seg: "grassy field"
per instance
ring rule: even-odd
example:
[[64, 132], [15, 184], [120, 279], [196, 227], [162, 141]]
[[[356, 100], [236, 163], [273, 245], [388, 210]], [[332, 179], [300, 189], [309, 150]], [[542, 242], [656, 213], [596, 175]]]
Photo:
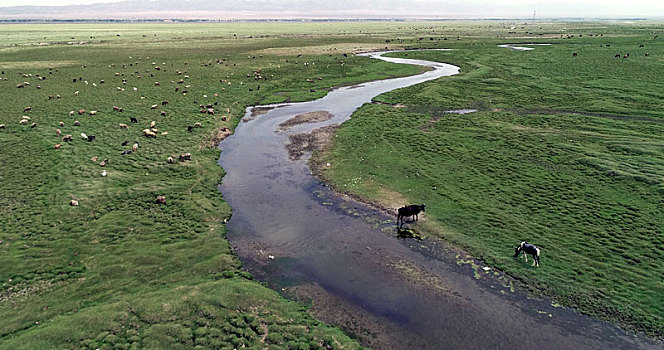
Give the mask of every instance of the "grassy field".
[[[289, 302], [242, 271], [240, 262], [228, 246], [225, 223], [232, 212], [216, 189], [224, 174], [218, 164], [217, 141], [236, 126], [247, 105], [313, 99], [324, 95], [329, 87], [419, 72], [419, 68], [394, 65], [349, 55], [355, 47], [377, 45], [370, 35], [331, 35], [345, 30], [342, 24], [301, 26], [284, 24], [250, 25], [4, 25], [0, 27], [0, 125], [0, 232], [0, 349], [76, 348], [88, 349], [169, 348], [358, 348], [358, 344], [338, 330], [312, 319], [300, 305]], [[142, 133], [154, 120], [157, 138], [146, 138]], [[210, 103], [216, 114], [212, 115], [198, 112]], [[191, 153], [191, 161], [179, 161], [179, 154]], [[91, 142], [82, 138], [81, 133], [97, 137]], [[157, 204], [157, 196], [165, 196], [167, 204]], [[282, 51], [270, 55], [269, 50], [282, 47]], [[26, 125], [19, 124], [25, 115], [30, 118]], [[70, 206], [70, 200], [78, 200], [79, 206]], [[61, 141], [69, 133], [72, 142]]]
[[[334, 165], [327, 174], [336, 187], [376, 199], [397, 191], [413, 202], [427, 202], [424, 226], [568, 305], [660, 335], [663, 327], [662, 212], [662, 73], [664, 50], [655, 36], [663, 30], [659, 24], [620, 25], [555, 23], [524, 27], [504, 22], [392, 22], [388, 23], [284, 23], [93, 25], [1, 25], [0, 35], [0, 141], [0, 348], [120, 348], [356, 348], [360, 346], [340, 331], [310, 318], [304, 309], [252, 280], [229, 248], [224, 222], [232, 212], [216, 189], [223, 176], [216, 141], [235, 127], [247, 105], [306, 100], [321, 97], [333, 86], [416, 73], [419, 69], [342, 54], [358, 50], [405, 46], [457, 49], [449, 52], [407, 54], [461, 65], [463, 74], [380, 96], [381, 101], [406, 105], [400, 109], [385, 105], [366, 105], [341, 129], [329, 156]], [[524, 238], [543, 246], [542, 269], [534, 270], [510, 258], [513, 246]], [[495, 47], [497, 43], [535, 41], [555, 43], [527, 53]], [[477, 107], [481, 112], [462, 116], [440, 113], [446, 109]], [[154, 120], [157, 138], [145, 138], [142, 133]], [[201, 105], [213, 104], [215, 115], [199, 113]], [[614, 54], [629, 52], [630, 59], [613, 59]], [[81, 133], [97, 136], [91, 143], [81, 138]], [[183, 153], [191, 153], [191, 161], [178, 161]], [[166, 204], [156, 204], [158, 194], [166, 197]], [[25, 126], [18, 123], [24, 115], [31, 118]], [[136, 142], [138, 150], [122, 156]], [[71, 133], [72, 142], [61, 140]]]
[[[367, 104], [340, 128], [331, 148], [317, 158], [334, 165], [323, 174], [337, 188], [395, 208], [409, 203], [426, 203], [426, 213], [416, 229], [448, 240], [562, 304], [578, 308], [584, 312], [660, 338], [664, 336], [664, 144], [664, 25], [646, 22], [635, 24], [579, 24], [506, 27], [501, 34], [492, 26], [460, 29], [471, 34], [446, 43], [455, 51], [393, 53], [397, 57], [421, 58], [460, 65], [461, 74], [384, 94], [375, 99], [387, 104]], [[542, 247], [542, 266], [538, 269], [512, 257], [516, 245], [525, 239]], [[500, 48], [497, 43], [550, 43], [527, 52]], [[461, 115], [444, 112], [464, 108], [478, 109], [475, 113]], [[409, 46], [419, 47], [429, 38]], [[406, 198], [396, 203], [393, 198]]]

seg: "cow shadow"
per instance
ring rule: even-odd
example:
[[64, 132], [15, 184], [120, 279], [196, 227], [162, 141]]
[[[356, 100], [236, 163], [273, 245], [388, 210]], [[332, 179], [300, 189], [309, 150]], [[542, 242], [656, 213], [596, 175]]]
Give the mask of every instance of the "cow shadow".
[[400, 239], [415, 238], [413, 239], [421, 240], [422, 238], [420, 234], [420, 233], [413, 229], [407, 228], [401, 228], [397, 227], [397, 237]]

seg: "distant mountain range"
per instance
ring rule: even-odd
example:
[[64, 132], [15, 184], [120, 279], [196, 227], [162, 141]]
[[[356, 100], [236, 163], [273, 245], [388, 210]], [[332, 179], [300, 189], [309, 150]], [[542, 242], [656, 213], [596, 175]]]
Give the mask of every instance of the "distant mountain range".
[[485, 15], [476, 15], [477, 1], [466, 6], [462, 2], [445, 0], [419, 0], [415, 1], [391, 0], [286, 0], [279, 1], [269, 0], [226, 0], [220, 1], [208, 0], [126, 0], [113, 3], [106, 3], [90, 5], [50, 6], [26, 6], [0, 7], [0, 19], [107, 19], [111, 18], [124, 19], [178, 18], [185, 19], [243, 19], [266, 18], [378, 18], [425, 17], [436, 17], [453, 18], [457, 16], [466, 18], [473, 17], [489, 17]]
[[50, 6], [26, 6], [0, 7], [0, 19], [221, 19], [225, 20], [242, 19], [328, 18], [458, 18], [531, 18], [535, 9], [540, 17], [583, 17], [592, 18], [605, 17], [622, 18], [647, 14], [648, 17], [664, 15], [664, 2], [654, 1], [645, 8], [642, 3], [649, 0], [636, 0], [633, 7], [629, 2], [611, 3], [599, 7], [595, 0], [562, 1], [558, 0], [538, 0], [529, 5], [519, 1], [512, 2], [483, 0], [278, 0], [125, 0], [112, 3], [105, 3], [88, 5]]

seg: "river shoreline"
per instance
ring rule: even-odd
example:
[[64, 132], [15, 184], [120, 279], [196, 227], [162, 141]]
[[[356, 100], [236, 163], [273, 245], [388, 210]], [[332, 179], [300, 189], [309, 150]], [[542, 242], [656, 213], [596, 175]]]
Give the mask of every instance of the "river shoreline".
[[[362, 84], [333, 91], [323, 99], [297, 104], [286, 104], [246, 123], [241, 123], [234, 134], [219, 145], [223, 151], [220, 161], [227, 174], [222, 185], [222, 192], [235, 212], [229, 226], [229, 241], [248, 270], [271, 287], [297, 300], [312, 301], [314, 315], [343, 328], [363, 343], [378, 348], [433, 348], [442, 341], [450, 346], [508, 348], [530, 341], [542, 348], [595, 348], [613, 344], [625, 347], [649, 348], [654, 346], [621, 331], [615, 325], [597, 321], [557, 305], [547, 298], [531, 299], [500, 272], [470, 257], [447, 243], [426, 238], [398, 240], [391, 206], [371, 207], [338, 195], [313, 175], [316, 167], [307, 166], [307, 159], [291, 161], [285, 145], [291, 135], [301, 134], [346, 120], [355, 109], [382, 92], [427, 80], [420, 75], [397, 87], [382, 87], [399, 79]], [[310, 111], [327, 111], [336, 116], [326, 122], [295, 126], [287, 132], [278, 133], [279, 125], [293, 117]], [[332, 316], [341, 304], [347, 310], [354, 310], [351, 317], [344, 313]], [[339, 103], [349, 101], [346, 95], [361, 98], [349, 106]], [[387, 58], [394, 62], [406, 63], [413, 61]], [[249, 108], [245, 116], [250, 117], [253, 111]]]

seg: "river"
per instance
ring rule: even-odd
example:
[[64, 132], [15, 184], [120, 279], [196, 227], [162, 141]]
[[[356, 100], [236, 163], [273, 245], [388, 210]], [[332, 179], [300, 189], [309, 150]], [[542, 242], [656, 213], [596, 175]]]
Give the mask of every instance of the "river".
[[[555, 307], [551, 300], [530, 297], [523, 291], [511, 290], [508, 280], [488, 267], [478, 266], [476, 275], [470, 264], [459, 264], [459, 252], [435, 240], [400, 239], [396, 237], [395, 218], [351, 200], [338, 197], [312, 175], [305, 159], [293, 161], [284, 146], [290, 134], [302, 133], [347, 120], [355, 110], [381, 93], [458, 73], [460, 68], [443, 63], [382, 57], [380, 53], [370, 53], [365, 56], [397, 63], [422, 65], [432, 68], [425, 73], [408, 77], [377, 81], [336, 89], [316, 101], [278, 105], [263, 115], [252, 117], [252, 109], [247, 110], [246, 121], [239, 124], [234, 133], [219, 144], [222, 151], [219, 163], [227, 172], [220, 190], [234, 211], [228, 225], [230, 242], [246, 268], [260, 280], [291, 298], [309, 303], [316, 317], [339, 326], [367, 346], [379, 349], [512, 349], [516, 347], [543, 349], [633, 349], [661, 348], [661, 344], [627, 333], [612, 324], [598, 321], [567, 308]], [[327, 121], [296, 126], [285, 132], [279, 132], [279, 124], [296, 116], [310, 111], [327, 111], [334, 117]]]

